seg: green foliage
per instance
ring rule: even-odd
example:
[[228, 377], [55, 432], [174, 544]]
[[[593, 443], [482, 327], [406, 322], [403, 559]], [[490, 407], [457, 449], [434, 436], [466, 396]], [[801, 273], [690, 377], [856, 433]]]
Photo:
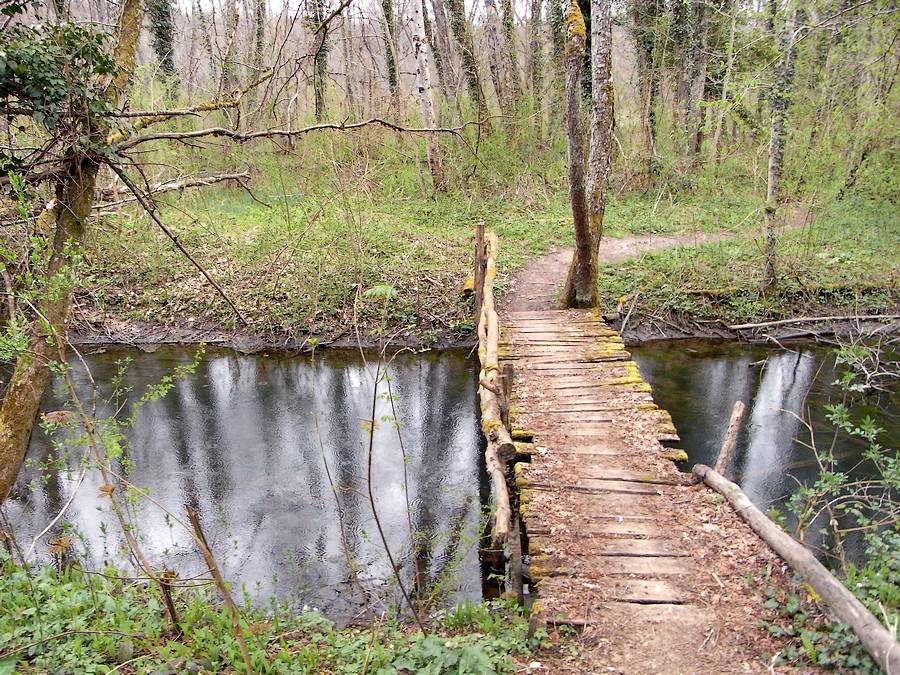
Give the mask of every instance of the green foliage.
[[38, 124], [53, 131], [65, 118], [80, 127], [91, 124], [109, 111], [109, 105], [104, 98], [101, 82], [117, 73], [116, 63], [104, 48], [107, 34], [72, 23], [53, 24], [45, 23], [36, 26], [16, 25], [0, 31], [0, 104], [7, 115], [18, 114], [29, 116]]
[[[173, 635], [167, 623], [164, 605], [154, 585], [134, 584], [111, 567], [96, 575], [72, 568], [59, 572], [49, 567], [28, 570], [12, 563], [6, 553], [0, 553], [0, 602], [5, 610], [0, 617], [0, 673], [14, 663], [35, 670], [58, 672], [103, 673], [129, 660], [137, 672], [220, 672], [244, 667], [228, 616], [211, 595], [189, 587], [176, 589], [175, 597], [183, 635]], [[398, 623], [380, 623], [368, 628], [339, 629], [316, 612], [290, 616], [283, 607], [268, 616], [255, 609], [244, 609], [242, 623], [254, 667], [261, 673], [369, 673], [396, 674], [404, 672], [478, 674], [514, 672], [513, 654], [527, 655], [540, 641], [527, 638], [527, 625], [519, 610], [500, 604], [461, 607], [446, 614], [446, 629], [425, 635]]]
[[788, 641], [786, 647], [777, 655], [776, 664], [788, 666], [805, 666], [814, 665], [827, 670], [838, 670], [864, 674], [876, 674], [880, 671], [850, 628], [844, 624], [828, 619], [826, 615], [817, 609], [809, 599], [804, 599], [795, 592], [780, 594], [769, 588], [765, 608], [777, 610], [780, 616], [778, 621], [762, 622], [761, 627], [774, 637]]
[[[865, 442], [863, 456], [872, 477], [864, 480], [839, 472], [830, 448], [815, 448], [821, 472], [812, 484], [802, 486], [787, 504], [798, 520], [797, 529], [801, 534], [823, 519], [829, 522], [821, 531], [827, 539], [833, 560], [848, 589], [896, 636], [900, 622], [900, 524], [896, 519], [900, 489], [900, 456], [896, 450], [882, 446], [878, 439], [882, 432], [869, 417], [857, 418], [853, 406], [869, 388], [859, 385], [863, 375], [871, 379], [870, 361], [882, 363], [877, 347], [852, 344], [838, 349], [838, 366], [843, 368], [838, 381], [846, 395], [843, 402], [827, 406], [827, 418], [837, 432]], [[787, 662], [813, 664], [824, 667], [849, 669], [855, 672], [879, 672], [849, 627], [829, 619], [810, 602], [793, 593], [783, 597], [770, 590], [767, 607], [779, 610], [785, 620], [767, 625], [768, 630], [777, 637], [795, 638], [780, 657]], [[848, 532], [862, 532], [865, 545], [865, 559], [859, 564], [843, 559], [843, 540]], [[886, 372], [896, 372], [888, 366]]]
[[780, 283], [773, 294], [762, 294], [763, 272], [760, 239], [738, 238], [708, 244], [667, 249], [616, 265], [601, 267], [599, 285], [604, 311], [614, 311], [620, 297], [640, 294], [636, 313], [685, 315], [703, 319], [719, 319], [727, 323], [785, 318], [837, 308], [858, 312], [888, 310], [896, 300], [895, 271], [899, 262], [896, 244], [897, 233], [894, 205], [887, 202], [856, 199], [835, 204], [819, 213], [810, 227], [786, 229], [778, 243]]

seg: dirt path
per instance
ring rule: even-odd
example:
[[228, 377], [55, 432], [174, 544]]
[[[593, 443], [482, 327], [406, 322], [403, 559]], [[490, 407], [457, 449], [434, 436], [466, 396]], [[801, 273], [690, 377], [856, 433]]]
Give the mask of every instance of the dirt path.
[[[572, 257], [573, 248], [552, 249], [547, 255], [533, 259], [512, 278], [512, 291], [505, 296], [502, 306], [506, 311], [526, 311], [556, 309], [559, 305], [558, 301]], [[699, 232], [687, 234], [631, 236], [620, 238], [603, 238], [600, 248], [600, 263], [609, 264], [638, 257], [642, 254], [680, 246], [697, 245], [737, 238], [737, 234], [729, 232]], [[794, 229], [810, 226], [813, 215], [806, 207], [795, 206], [785, 209], [783, 228]]]
[[[554, 309], [558, 307], [558, 302], [573, 253], [573, 248], [553, 249], [546, 255], [533, 259], [513, 277], [512, 291], [505, 296], [503, 308], [509, 311], [524, 311]], [[600, 251], [600, 261], [605, 265], [636, 257], [646, 253], [679, 246], [701, 244], [724, 240], [734, 236], [727, 233], [698, 233], [685, 235], [638, 236], [619, 238], [603, 238]]]

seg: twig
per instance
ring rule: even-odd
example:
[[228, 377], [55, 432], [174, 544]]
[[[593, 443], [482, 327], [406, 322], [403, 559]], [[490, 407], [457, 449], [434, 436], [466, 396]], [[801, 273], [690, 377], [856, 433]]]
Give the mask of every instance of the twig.
[[114, 163], [110, 162], [109, 165], [131, 191], [142, 207], [162, 231], [172, 240], [175, 245], [202, 274], [231, 308], [243, 326], [247, 327], [249, 325], [234, 303], [217, 283], [181, 243], [178, 238], [157, 216], [153, 207], [144, 197], [128, 176]]
[[255, 671], [252, 665], [247, 646], [240, 623], [239, 615], [235, 604], [218, 568], [201, 527], [198, 515], [189, 505], [184, 506], [194, 531], [198, 547], [214, 579], [217, 588], [222, 596], [231, 620], [232, 628], [235, 638], [238, 642], [244, 663], [248, 675], [254, 675]]

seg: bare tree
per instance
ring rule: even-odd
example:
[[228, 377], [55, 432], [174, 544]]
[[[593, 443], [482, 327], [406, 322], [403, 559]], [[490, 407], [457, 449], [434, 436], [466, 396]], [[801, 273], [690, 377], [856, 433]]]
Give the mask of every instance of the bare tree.
[[[463, 0], [447, 0], [447, 6], [449, 13], [450, 26], [459, 47], [463, 70], [470, 96], [478, 116], [484, 120], [487, 116], [487, 106], [479, 75], [473, 40], [466, 16]], [[485, 120], [485, 131], [489, 130], [490, 126]]]
[[[425, 38], [425, 30], [423, 4], [417, 1], [413, 1], [413, 33], [412, 37], [416, 64], [416, 85], [423, 125], [430, 128], [435, 126], [435, 113], [430, 71], [429, 45]], [[435, 191], [443, 191], [445, 184], [442, 154], [436, 135], [429, 132], [426, 136], [426, 145], [427, 157], [433, 185]]]

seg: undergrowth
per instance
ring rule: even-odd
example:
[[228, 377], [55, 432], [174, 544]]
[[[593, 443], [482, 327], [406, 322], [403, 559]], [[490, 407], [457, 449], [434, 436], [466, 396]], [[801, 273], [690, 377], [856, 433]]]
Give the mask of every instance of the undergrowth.
[[779, 282], [774, 293], [762, 293], [762, 237], [736, 238], [703, 245], [678, 247], [646, 255], [615, 266], [602, 266], [599, 283], [601, 300], [605, 313], [630, 305], [636, 296], [635, 315], [677, 316], [737, 323], [800, 316], [827, 308], [866, 312], [887, 309], [897, 301], [900, 228], [892, 204], [871, 200], [854, 199], [834, 204], [820, 212], [810, 227], [785, 229], [778, 242]]
[[[131, 668], [122, 672], [157, 673], [212, 673], [243, 669], [243, 661], [227, 614], [207, 591], [184, 587], [174, 593], [182, 633], [174, 631], [167, 621], [164, 604], [154, 587], [129, 581], [112, 567], [95, 574], [72, 568], [60, 572], [49, 566], [28, 570], [14, 563], [6, 553], [0, 551], [0, 672], [105, 673], [118, 666]], [[371, 626], [337, 629], [331, 621], [312, 611], [296, 615], [278, 607], [268, 613], [252, 609], [243, 610], [243, 629], [254, 668], [260, 673], [369, 673], [385, 675], [400, 673], [510, 673], [515, 670], [513, 655], [527, 655], [541, 644], [544, 634], [528, 637], [528, 626], [519, 608], [496, 602], [483, 604], [466, 603], [433, 619], [427, 635], [397, 621], [383, 620]]]

